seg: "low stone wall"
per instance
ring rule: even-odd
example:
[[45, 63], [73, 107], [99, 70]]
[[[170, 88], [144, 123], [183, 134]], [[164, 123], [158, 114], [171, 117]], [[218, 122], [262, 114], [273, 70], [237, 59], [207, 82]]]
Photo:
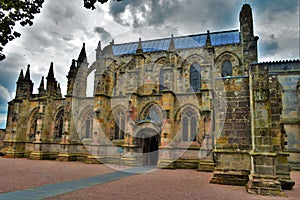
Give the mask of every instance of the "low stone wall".
[[4, 143], [5, 135], [5, 129], [0, 129], [0, 155], [2, 155], [2, 149], [7, 145]]

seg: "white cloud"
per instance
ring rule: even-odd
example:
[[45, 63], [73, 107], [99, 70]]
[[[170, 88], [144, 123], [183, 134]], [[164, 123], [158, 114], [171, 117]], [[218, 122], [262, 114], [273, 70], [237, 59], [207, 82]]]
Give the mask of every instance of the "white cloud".
[[5, 129], [6, 127], [7, 115], [5, 114], [0, 114], [0, 129]]
[[5, 86], [0, 85], [0, 98], [2, 97], [4, 100], [9, 101], [13, 99], [14, 97], [14, 93], [10, 93], [7, 88], [3, 87]]

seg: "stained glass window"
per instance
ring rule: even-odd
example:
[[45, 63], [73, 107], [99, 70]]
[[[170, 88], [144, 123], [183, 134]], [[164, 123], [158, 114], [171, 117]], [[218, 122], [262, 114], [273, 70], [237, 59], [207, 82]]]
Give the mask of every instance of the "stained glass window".
[[223, 62], [222, 67], [221, 74], [222, 72], [222, 77], [228, 77], [232, 76], [232, 65], [230, 61], [227, 60]]
[[160, 83], [159, 88], [160, 92], [164, 90], [164, 72], [162, 68], [160, 71], [159, 81], [159, 85]]
[[190, 70], [190, 88], [192, 92], [199, 92], [201, 88], [201, 68], [199, 64], [195, 62], [195, 63], [192, 64]]

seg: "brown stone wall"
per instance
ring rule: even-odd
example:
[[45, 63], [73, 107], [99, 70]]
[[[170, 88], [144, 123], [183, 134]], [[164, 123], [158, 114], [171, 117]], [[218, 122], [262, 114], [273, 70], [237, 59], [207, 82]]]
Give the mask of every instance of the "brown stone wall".
[[5, 129], [0, 129], [0, 155], [2, 150], [5, 146], [4, 140], [5, 138]]
[[249, 88], [249, 81], [248, 77], [234, 77], [232, 78], [220, 78], [215, 81], [216, 88], [215, 95], [214, 111], [215, 115], [215, 127], [216, 145], [214, 150], [215, 170], [211, 183], [235, 185], [246, 185], [251, 167], [251, 161], [249, 153], [252, 147], [251, 134], [251, 122]]
[[[251, 143], [251, 118], [250, 109], [249, 86], [249, 82], [247, 77], [242, 77], [240, 78], [236, 78], [220, 79], [216, 80], [216, 92], [217, 102], [220, 105], [215, 105], [221, 109], [216, 109], [216, 121], [217, 127], [220, 132], [216, 145], [217, 149], [249, 150], [252, 148]], [[223, 105], [225, 102], [225, 106]]]

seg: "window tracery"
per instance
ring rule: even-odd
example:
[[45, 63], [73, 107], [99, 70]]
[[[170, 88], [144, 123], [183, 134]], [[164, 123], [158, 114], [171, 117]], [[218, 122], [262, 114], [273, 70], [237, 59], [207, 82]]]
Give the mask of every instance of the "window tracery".
[[222, 65], [221, 72], [222, 77], [228, 77], [232, 76], [232, 64], [229, 60], [225, 60], [227, 61], [224, 61]]
[[191, 65], [190, 70], [190, 88], [192, 92], [200, 92], [201, 86], [201, 69], [200, 65], [196, 62], [195, 62]]
[[182, 141], [188, 141], [186, 142], [196, 141], [197, 129], [198, 120], [198, 116], [196, 112], [192, 109], [190, 108], [188, 108], [184, 110], [181, 115], [182, 137]]
[[63, 129], [64, 113], [64, 109], [61, 109], [57, 114], [55, 118], [55, 125], [54, 138], [56, 139], [60, 139], [62, 137], [63, 133]]

